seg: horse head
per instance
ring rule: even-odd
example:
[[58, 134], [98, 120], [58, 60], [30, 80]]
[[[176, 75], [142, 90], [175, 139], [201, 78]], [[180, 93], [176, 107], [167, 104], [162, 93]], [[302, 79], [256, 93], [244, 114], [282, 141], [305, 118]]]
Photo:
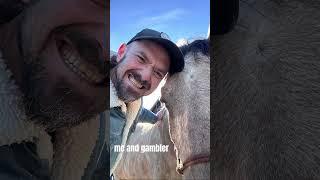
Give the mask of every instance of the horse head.
[[181, 51], [183, 52], [185, 61], [185, 67], [183, 71], [169, 76], [162, 90], [162, 95], [161, 100], [165, 103], [169, 113], [169, 125], [170, 135], [175, 147], [178, 164], [178, 172], [183, 173], [185, 178], [209, 178], [210, 172], [209, 168], [210, 140], [210, 69], [209, 42], [208, 40], [196, 40], [191, 43], [181, 47]]

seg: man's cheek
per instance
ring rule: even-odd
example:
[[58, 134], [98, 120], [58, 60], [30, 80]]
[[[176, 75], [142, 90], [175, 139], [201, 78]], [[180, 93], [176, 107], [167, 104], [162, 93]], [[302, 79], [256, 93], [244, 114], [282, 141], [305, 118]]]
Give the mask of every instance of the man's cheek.
[[155, 88], [151, 88], [145, 92], [144, 95], [145, 96], [149, 95], [154, 92]]

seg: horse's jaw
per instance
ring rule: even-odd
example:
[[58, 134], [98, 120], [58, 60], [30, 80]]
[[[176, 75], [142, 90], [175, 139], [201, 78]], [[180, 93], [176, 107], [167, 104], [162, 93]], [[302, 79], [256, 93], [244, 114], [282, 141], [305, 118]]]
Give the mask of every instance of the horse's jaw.
[[210, 163], [200, 163], [202, 164], [197, 164], [193, 166], [191, 166], [185, 170], [183, 175], [182, 177], [187, 180], [192, 179], [210, 179]]
[[[182, 113], [178, 116], [170, 117], [169, 123], [170, 127], [169, 128], [171, 140], [174, 144], [177, 161], [177, 169], [182, 168], [186, 163], [191, 165], [186, 166], [182, 173], [184, 178], [189, 179], [198, 179], [199, 177], [203, 177], [203, 179], [209, 179], [210, 173], [210, 165], [209, 161], [210, 151], [210, 136], [206, 136], [210, 133], [210, 118], [189, 116], [188, 113]], [[201, 163], [193, 163], [199, 160], [200, 159]], [[205, 122], [200, 124], [199, 121]], [[187, 162], [193, 161], [190, 163]]]

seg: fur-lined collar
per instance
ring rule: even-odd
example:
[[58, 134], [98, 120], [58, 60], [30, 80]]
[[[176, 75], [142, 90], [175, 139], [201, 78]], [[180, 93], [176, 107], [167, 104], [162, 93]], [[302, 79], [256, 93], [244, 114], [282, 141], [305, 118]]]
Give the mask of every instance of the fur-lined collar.
[[110, 108], [117, 107], [121, 107], [122, 111], [125, 112], [127, 111], [126, 106], [126, 105], [123, 101], [118, 98], [116, 90], [111, 80], [110, 81]]
[[[136, 119], [137, 115], [138, 115], [142, 105], [142, 98], [140, 98], [137, 100], [127, 104], [120, 100], [117, 95], [116, 91], [112, 82], [111, 80], [110, 83], [110, 108], [117, 107], [119, 107], [119, 105], [124, 113], [125, 113], [126, 117], [126, 124], [124, 129], [122, 138], [121, 145], [126, 145], [129, 134], [129, 132], [133, 124]], [[110, 175], [112, 174], [115, 169], [121, 158], [123, 153], [121, 152], [117, 156], [114, 166], [110, 168]]]
[[39, 144], [39, 146], [43, 146], [44, 148], [38, 149], [38, 153], [41, 158], [49, 160], [50, 164], [52, 163], [52, 150], [51, 139], [49, 135], [45, 132], [44, 128], [38, 126], [32, 122], [28, 121], [23, 105], [22, 93], [21, 93], [14, 80], [11, 72], [6, 65], [1, 53], [0, 51], [0, 110], [1, 108], [0, 117], [0, 146], [5, 145], [9, 145], [14, 143], [29, 142], [33, 142]]

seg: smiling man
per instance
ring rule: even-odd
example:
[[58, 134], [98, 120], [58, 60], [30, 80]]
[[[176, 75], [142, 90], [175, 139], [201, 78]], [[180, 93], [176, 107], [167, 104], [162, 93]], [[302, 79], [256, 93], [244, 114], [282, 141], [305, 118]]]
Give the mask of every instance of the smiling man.
[[122, 152], [115, 152], [115, 146], [126, 145], [127, 140], [132, 132], [134, 131], [136, 123], [145, 121], [150, 122], [156, 121], [155, 115], [141, 106], [142, 102], [141, 97], [151, 94], [157, 87], [163, 78], [165, 78], [167, 74], [171, 75], [184, 69], [184, 60], [181, 52], [177, 46], [171, 41], [170, 41], [168, 36], [164, 33], [149, 29], [144, 29], [131, 39], [127, 44], [123, 44], [119, 47], [117, 55], [111, 58], [111, 62], [112, 68], [110, 74], [111, 81], [110, 92], [110, 143], [111, 149], [110, 156], [111, 175], [122, 155]]
[[0, 12], [1, 17], [0, 32], [0, 116], [1, 123], [0, 130], [0, 179], [93, 179], [99, 153], [101, 149], [101, 141], [101, 130], [106, 128], [99, 118], [98, 114], [107, 109], [107, 98], [109, 94], [107, 59], [109, 55], [108, 38], [109, 2], [104, 0], [36, 0], [32, 1], [18, 0], [2, 0], [0, 3], [1, 9], [7, 9]]

